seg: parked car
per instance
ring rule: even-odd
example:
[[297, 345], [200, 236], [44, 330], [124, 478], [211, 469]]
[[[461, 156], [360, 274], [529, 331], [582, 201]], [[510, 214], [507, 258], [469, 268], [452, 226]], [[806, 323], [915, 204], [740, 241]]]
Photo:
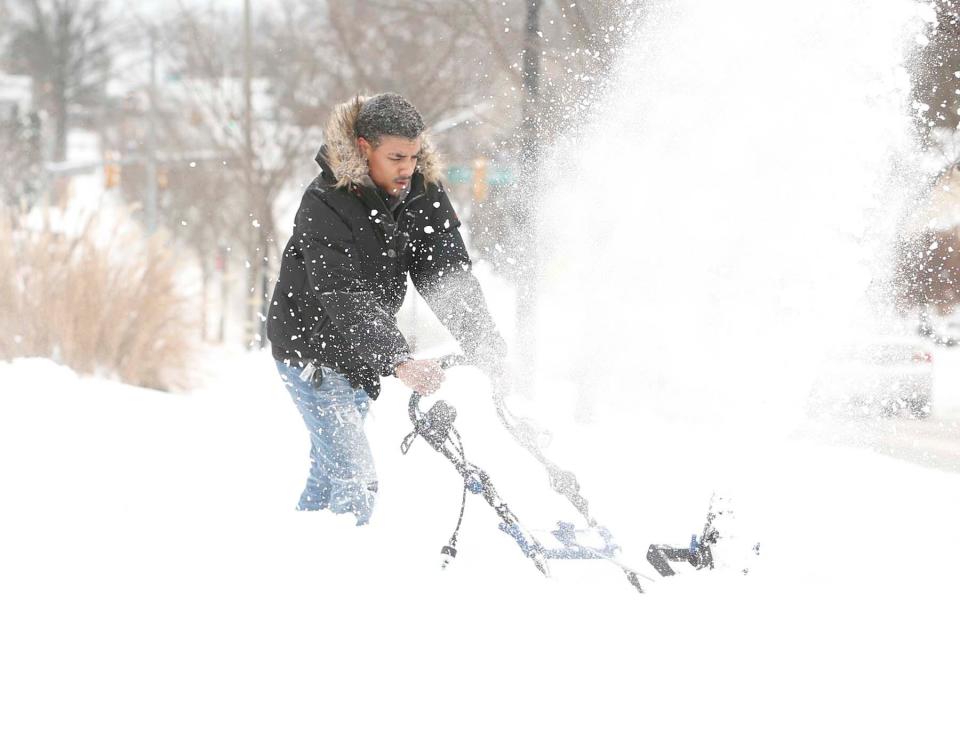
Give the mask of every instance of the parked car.
[[840, 416], [884, 417], [902, 415], [918, 419], [926, 418], [931, 414], [933, 378], [933, 359], [930, 342], [922, 340], [919, 336], [897, 336], [880, 337], [848, 344], [829, 353], [811, 391], [809, 405], [813, 413]]

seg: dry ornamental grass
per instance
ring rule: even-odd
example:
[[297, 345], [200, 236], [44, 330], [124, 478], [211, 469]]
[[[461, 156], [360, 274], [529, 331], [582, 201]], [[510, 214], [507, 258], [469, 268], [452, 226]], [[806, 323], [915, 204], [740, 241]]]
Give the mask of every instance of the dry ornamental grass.
[[198, 308], [179, 284], [177, 259], [157, 236], [144, 241], [133, 228], [118, 224], [106, 230], [96, 216], [89, 218], [77, 233], [64, 233], [51, 226], [48, 216], [41, 226], [26, 226], [22, 218], [0, 210], [0, 359], [30, 356], [50, 358], [80, 373], [107, 376], [133, 385], [166, 390], [186, 388], [194, 349]]

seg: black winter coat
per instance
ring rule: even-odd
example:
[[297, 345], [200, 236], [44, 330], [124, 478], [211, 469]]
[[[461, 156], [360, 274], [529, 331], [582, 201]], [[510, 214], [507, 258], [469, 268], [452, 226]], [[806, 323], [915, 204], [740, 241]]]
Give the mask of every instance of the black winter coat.
[[347, 376], [355, 387], [363, 387], [374, 400], [379, 393], [381, 376], [392, 374], [395, 365], [409, 356], [409, 346], [397, 326], [396, 315], [404, 299], [408, 274], [420, 294], [469, 356], [504, 352], [504, 344], [492, 321], [458, 229], [461, 224], [440, 182], [427, 182], [419, 170], [414, 174], [407, 198], [391, 213], [381, 192], [368, 181], [339, 185], [325, 144], [316, 158], [323, 171], [305, 191], [295, 221], [293, 234], [284, 250], [280, 272], [268, 314], [268, 333], [274, 358], [302, 366], [309, 362], [328, 366]]

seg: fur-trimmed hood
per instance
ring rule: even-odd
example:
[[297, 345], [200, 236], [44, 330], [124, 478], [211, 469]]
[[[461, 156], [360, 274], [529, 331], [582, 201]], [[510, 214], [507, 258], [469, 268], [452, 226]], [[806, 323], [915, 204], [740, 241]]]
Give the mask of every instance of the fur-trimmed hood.
[[[354, 185], [373, 186], [368, 170], [368, 165], [359, 148], [355, 129], [356, 121], [366, 97], [358, 96], [348, 101], [338, 104], [333, 110], [325, 126], [324, 143], [316, 157], [317, 162], [323, 167], [329, 168], [338, 188], [344, 188]], [[422, 175], [425, 184], [438, 183], [441, 177], [442, 162], [432, 145], [429, 136], [426, 132], [421, 135], [422, 147], [417, 169]]]

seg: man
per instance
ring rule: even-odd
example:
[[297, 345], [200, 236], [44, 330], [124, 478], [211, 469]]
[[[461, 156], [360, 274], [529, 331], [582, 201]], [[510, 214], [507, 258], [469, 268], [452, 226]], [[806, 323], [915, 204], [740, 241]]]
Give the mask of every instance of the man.
[[396, 314], [404, 299], [407, 275], [471, 360], [495, 375], [506, 348], [489, 314], [458, 229], [460, 223], [441, 184], [439, 162], [424, 131], [422, 117], [409, 102], [397, 94], [381, 94], [366, 99], [358, 97], [335, 108], [325, 130], [325, 141], [316, 158], [322, 173], [308, 186], [295, 219], [293, 235], [286, 246], [268, 317], [268, 334], [279, 373], [303, 418], [311, 437], [310, 472], [297, 509], [354, 513], [358, 526], [369, 522], [378, 482], [363, 424], [371, 400], [379, 395], [381, 376], [396, 375], [407, 387], [425, 395], [436, 391], [444, 377], [438, 361], [412, 358], [407, 342], [397, 327]]

